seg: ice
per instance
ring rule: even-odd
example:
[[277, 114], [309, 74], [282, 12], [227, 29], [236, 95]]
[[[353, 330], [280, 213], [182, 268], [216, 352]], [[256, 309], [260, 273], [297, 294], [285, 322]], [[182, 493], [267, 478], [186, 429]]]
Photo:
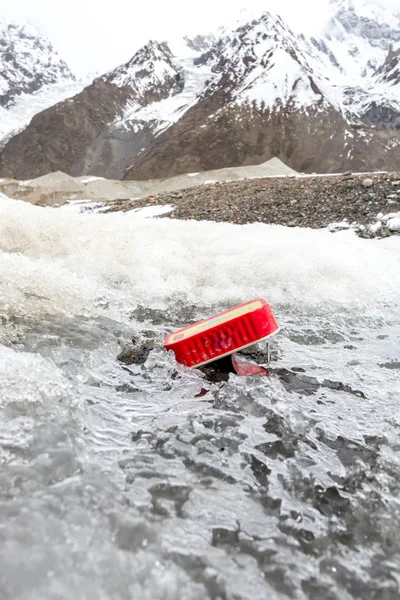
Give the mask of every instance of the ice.
[[70, 403], [72, 387], [70, 382], [65, 378], [61, 370], [52, 362], [43, 358], [39, 355], [31, 353], [19, 353], [14, 350], [0, 345], [0, 396], [2, 400], [1, 410], [2, 420], [6, 420], [23, 416], [27, 417], [38, 416], [42, 419], [46, 415], [47, 419], [53, 420], [52, 412], [55, 406], [58, 412], [63, 403], [67, 406], [67, 397]]
[[[332, 236], [329, 232], [295, 229], [259, 224], [240, 226], [225, 224], [138, 219], [135, 213], [106, 215], [77, 214], [36, 207], [18, 201], [2, 199], [0, 206], [1, 291], [0, 312], [13, 310], [16, 314], [65, 310], [69, 314], [99, 314], [96, 298], [104, 296], [108, 299], [112, 313], [146, 299], [150, 304], [163, 303], [166, 297], [175, 296], [197, 304], [243, 301], [255, 296], [266, 296], [274, 304], [289, 302], [303, 306], [312, 305], [359, 307], [396, 301], [400, 291], [400, 282], [392, 277], [399, 269], [400, 249], [393, 241], [363, 241], [347, 231]], [[21, 221], [26, 224], [21, 231]]]
[[[375, 597], [383, 586], [396, 598], [396, 576], [400, 572], [398, 531], [391, 524], [397, 519], [400, 472], [398, 453], [399, 343], [400, 237], [365, 241], [350, 231], [307, 230], [257, 224], [242, 226], [221, 223], [152, 219], [140, 212], [98, 214], [39, 207], [0, 197], [0, 499], [0, 586], [5, 600], [97, 598], [101, 600], [143, 600], [235, 598], [239, 600], [280, 600], [284, 597], [308, 598], [317, 581], [321, 597], [349, 598], [348, 585], [365, 590], [364, 597]], [[183, 369], [161, 346], [166, 333], [258, 295], [270, 301], [282, 330], [272, 343], [273, 369], [297, 373], [297, 387], [291, 389], [274, 371], [269, 378], [243, 378], [232, 375], [225, 385], [209, 384], [197, 370]], [[143, 365], [124, 365], [115, 360], [123, 342], [153, 334], [156, 347]], [[364, 398], [326, 384], [322, 382], [338, 382], [364, 392]]]

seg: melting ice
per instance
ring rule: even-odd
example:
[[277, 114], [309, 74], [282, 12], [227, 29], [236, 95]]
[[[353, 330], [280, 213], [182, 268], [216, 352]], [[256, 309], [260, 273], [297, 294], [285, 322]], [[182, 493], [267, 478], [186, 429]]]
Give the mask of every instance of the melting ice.
[[[0, 202], [0, 516], [0, 596], [6, 600], [55, 599], [217, 599], [398, 598], [400, 579], [399, 488], [400, 238], [362, 240], [349, 231], [336, 233], [256, 224], [244, 226], [141, 218], [140, 214], [81, 214], [36, 206], [2, 198]], [[199, 372], [182, 369], [161, 349], [163, 337], [174, 329], [259, 295], [270, 301], [282, 329], [273, 346], [274, 367], [291, 372], [296, 380], [294, 388], [276, 373], [268, 379], [231, 377], [227, 385], [209, 385], [205, 403], [195, 397], [206, 384]], [[131, 337], [151, 334], [161, 343], [143, 366], [119, 364], [115, 357]], [[366, 399], [348, 393], [346, 386], [364, 392]], [[338, 390], [323, 383], [342, 382]]]

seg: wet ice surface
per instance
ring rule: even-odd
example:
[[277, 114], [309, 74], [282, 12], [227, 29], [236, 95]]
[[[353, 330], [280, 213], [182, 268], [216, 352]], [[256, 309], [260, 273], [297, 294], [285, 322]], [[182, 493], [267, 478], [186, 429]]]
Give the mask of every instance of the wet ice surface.
[[[208, 385], [209, 393], [200, 400], [194, 398], [206, 383], [198, 372], [178, 368], [173, 358], [162, 350], [153, 350], [144, 366], [125, 366], [114, 361], [118, 340], [126, 334], [115, 321], [57, 322], [25, 329], [24, 335], [2, 350], [9, 388], [5, 387], [1, 432], [2, 441], [0, 579], [2, 598], [261, 598], [398, 598], [400, 565], [399, 502], [399, 384], [397, 371], [377, 366], [389, 358], [396, 358], [400, 342], [399, 324], [341, 317], [334, 323], [316, 318], [313, 330], [302, 315], [288, 317], [285, 306], [276, 313], [284, 329], [274, 344], [275, 364], [315, 378], [339, 380], [365, 392], [366, 400], [341, 391], [311, 387], [311, 394], [287, 391], [278, 376], [246, 378], [231, 376], [228, 384]], [[163, 334], [169, 323], [152, 326]]]
[[[129, 281], [133, 303], [113, 312], [109, 299], [120, 302], [118, 294], [99, 299], [99, 280], [111, 290], [115, 278], [121, 287], [120, 262], [100, 277], [105, 261], [96, 267], [99, 249], [109, 243], [102, 225], [99, 246], [90, 235], [103, 221], [91, 220], [87, 241], [79, 247], [79, 266], [93, 253], [93, 279], [84, 279], [85, 288], [69, 274], [79, 272], [62, 225], [44, 231], [43, 245], [51, 234], [52, 250], [18, 247], [25, 240], [9, 222], [0, 239], [4, 293], [0, 303], [2, 326], [0, 333], [0, 598], [7, 600], [207, 599], [398, 599], [400, 581], [400, 412], [399, 407], [400, 317], [390, 295], [391, 277], [388, 273], [380, 307], [371, 287], [372, 307], [299, 304], [290, 293], [296, 282], [287, 283], [288, 303], [279, 302], [279, 291], [267, 286], [263, 270], [256, 271], [262, 294], [272, 298], [274, 311], [282, 330], [273, 343], [273, 368], [294, 374], [287, 382], [276, 371], [270, 378], [230, 376], [229, 383], [209, 385], [199, 372], [178, 367], [170, 354], [160, 348], [152, 351], [144, 365], [123, 365], [114, 359], [132, 335], [154, 335], [160, 342], [167, 332], [233, 305], [227, 298], [206, 303], [200, 293], [156, 302], [157, 291], [148, 279], [148, 304], [135, 295], [135, 282]], [[132, 263], [144, 278], [145, 271], [157, 268], [136, 250]], [[366, 399], [322, 384], [332, 380], [365, 393]], [[364, 250], [371, 266], [370, 241], [356, 240], [356, 249]], [[239, 276], [244, 278], [250, 263], [236, 255]], [[122, 229], [116, 247], [132, 248]], [[212, 286], [223, 298], [225, 284], [214, 280]], [[330, 285], [333, 297], [340, 270], [338, 266]], [[73, 289], [82, 290], [72, 310]], [[270, 250], [252, 237], [267, 257]], [[208, 394], [195, 398], [205, 386]], [[354, 286], [366, 285], [354, 277]], [[183, 273], [186, 258], [179, 258]]]

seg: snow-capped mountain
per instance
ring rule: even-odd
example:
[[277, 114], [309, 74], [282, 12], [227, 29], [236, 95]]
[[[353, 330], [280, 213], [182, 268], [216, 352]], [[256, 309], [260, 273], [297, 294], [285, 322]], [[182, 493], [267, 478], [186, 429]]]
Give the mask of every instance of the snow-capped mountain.
[[13, 105], [20, 94], [34, 93], [45, 85], [74, 80], [74, 77], [63, 60], [58, 55], [50, 43], [31, 26], [27, 23], [10, 22], [0, 16], [0, 107], [8, 107]]
[[150, 103], [159, 101], [167, 97], [171, 94], [178, 93], [183, 88], [183, 83], [179, 69], [173, 61], [173, 56], [167, 44], [150, 41], [147, 45], [139, 50], [129, 62], [119, 67], [109, 74], [103, 77], [106, 82], [122, 88], [127, 88], [132, 97], [132, 101], [136, 102], [138, 106], [144, 106]]
[[[151, 42], [124, 65], [96, 80], [81, 94], [35, 117], [27, 129], [8, 143], [0, 156], [1, 175], [32, 177], [57, 168], [73, 174], [92, 174], [118, 178], [150, 178], [228, 166], [261, 163], [276, 155], [298, 170], [325, 172], [343, 170], [393, 169], [398, 167], [400, 156], [400, 92], [399, 77], [400, 15], [367, 0], [331, 0], [330, 14], [323, 31], [312, 36], [294, 32], [280, 16], [266, 12], [256, 19], [241, 22], [232, 30], [220, 30], [217, 37], [198, 37], [179, 45]], [[47, 149], [38, 157], [27, 150], [31, 143]]]
[[[194, 66], [192, 58], [176, 58], [165, 42], [150, 41], [147, 45], [137, 51], [130, 61], [111, 72], [95, 79], [93, 83], [74, 98], [66, 100], [35, 116], [27, 129], [9, 141], [0, 155], [0, 168], [3, 176], [33, 177], [57, 168], [73, 174], [87, 173], [122, 178], [136, 155], [149, 146], [157, 135], [179, 119], [192, 105], [210, 73], [210, 69]], [[189, 39], [171, 45], [184, 55], [191, 57], [199, 55], [193, 47], [193, 40]], [[36, 144], [42, 144], [45, 137], [47, 154], [33, 152], [34, 156], [30, 156]], [[202, 48], [207, 47], [207, 39], [195, 40]]]
[[[325, 171], [354, 169], [397, 168], [400, 155], [400, 91], [394, 84], [398, 56], [392, 47], [400, 38], [400, 17], [377, 7], [351, 0], [331, 2], [332, 14], [322, 34], [311, 37], [295, 34], [279, 16], [267, 13], [223, 36], [205, 53], [195, 61], [199, 65], [207, 65], [214, 75], [195, 111], [190, 112], [165, 135], [159, 137], [147, 151], [137, 158], [135, 164], [128, 174], [129, 178], [159, 177], [177, 172], [174, 167], [178, 147], [173, 148], [175, 137], [185, 149], [185, 161], [178, 166], [183, 170], [195, 170], [261, 162], [277, 155], [299, 170]], [[188, 134], [190, 120], [198, 133], [193, 144], [193, 130]], [[208, 152], [202, 150], [207, 144]]]

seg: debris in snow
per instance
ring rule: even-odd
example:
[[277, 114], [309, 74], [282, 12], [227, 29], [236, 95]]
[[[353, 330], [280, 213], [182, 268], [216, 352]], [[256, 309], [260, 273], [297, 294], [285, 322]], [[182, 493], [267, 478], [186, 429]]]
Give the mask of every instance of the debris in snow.
[[400, 212], [396, 213], [391, 213], [384, 215], [381, 211], [376, 217], [376, 222], [369, 226], [369, 231], [373, 234], [377, 234], [385, 236], [390, 235], [390, 232], [395, 233], [400, 231]]
[[350, 229], [351, 226], [350, 225], [347, 221], [341, 221], [343, 222], [332, 223], [329, 225], [328, 226], [329, 231], [334, 232], [346, 230]]

